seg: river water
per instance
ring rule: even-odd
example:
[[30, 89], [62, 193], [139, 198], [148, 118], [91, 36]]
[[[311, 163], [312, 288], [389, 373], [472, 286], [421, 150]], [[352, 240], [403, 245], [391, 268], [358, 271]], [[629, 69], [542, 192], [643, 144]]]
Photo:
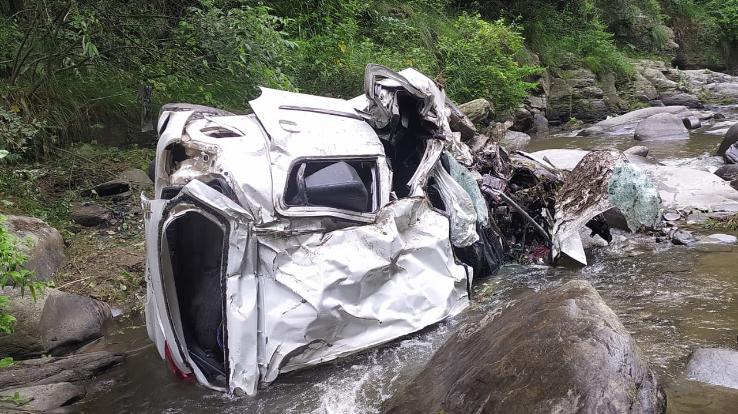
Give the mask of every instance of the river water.
[[[383, 347], [339, 361], [279, 376], [276, 382], [260, 390], [257, 397], [230, 397], [174, 378], [149, 342], [141, 318], [133, 318], [123, 323], [98, 346], [113, 350], [130, 352], [128, 359], [121, 365], [105, 373], [91, 385], [87, 399], [74, 407], [85, 412], [224, 413], [376, 413], [384, 401], [418, 372], [458, 324], [483, 312], [487, 312], [528, 291], [554, 287], [572, 279], [589, 280], [632, 334], [667, 392], [669, 413], [707, 412], [720, 414], [735, 413], [737, 398], [683, 378], [683, 371], [691, 351], [699, 347], [738, 348], [738, 246], [674, 246], [667, 242], [657, 244], [653, 237], [616, 233], [612, 245], [588, 252], [590, 266], [578, 268], [508, 265], [493, 277], [475, 282], [473, 306], [458, 317]], [[733, 120], [709, 124], [685, 142], [650, 145], [652, 155], [670, 165], [710, 166], [719, 164], [720, 160], [710, 156], [722, 138], [722, 132]], [[576, 148], [587, 149], [615, 147], [625, 149], [635, 144], [631, 137], [587, 138], [561, 136], [533, 142], [529, 150], [556, 148]], [[732, 119], [738, 118], [738, 108], [718, 108]], [[697, 233], [710, 234], [704, 230], [694, 229]]]

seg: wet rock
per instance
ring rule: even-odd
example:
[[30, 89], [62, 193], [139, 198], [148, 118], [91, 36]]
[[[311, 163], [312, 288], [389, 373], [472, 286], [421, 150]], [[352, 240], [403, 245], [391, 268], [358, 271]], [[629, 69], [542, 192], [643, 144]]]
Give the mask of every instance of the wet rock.
[[568, 412], [664, 413], [666, 406], [665, 396], [654, 375], [642, 357], [633, 339], [612, 311], [588, 282], [576, 280], [552, 290], [529, 294], [515, 304], [483, 317], [480, 321], [463, 324], [435, 354], [423, 370], [404, 388], [382, 406], [385, 413], [491, 412], [508, 413]]
[[16, 247], [29, 258], [24, 266], [35, 273], [35, 277], [39, 280], [49, 280], [56, 272], [64, 259], [64, 247], [62, 237], [58, 231], [40, 219], [29, 217], [8, 215], [4, 224], [5, 228], [19, 241]]
[[667, 113], [672, 114], [680, 118], [691, 116], [695, 116], [694, 112], [683, 106], [669, 106], [667, 107], [658, 107], [644, 108], [630, 112], [626, 114], [601, 121], [596, 124], [581, 131], [579, 135], [584, 136], [611, 135], [628, 135], [634, 132], [639, 122], [651, 116], [658, 114]]
[[507, 130], [505, 133], [501, 141], [500, 140], [500, 145], [510, 152], [521, 150], [524, 150], [530, 142], [531, 138], [528, 134], [522, 132], [512, 131]]
[[82, 344], [87, 341], [101, 337], [112, 320], [111, 310], [108, 305], [90, 298], [59, 291], [52, 288], [45, 289], [43, 293], [35, 299], [27, 291], [22, 296], [19, 290], [8, 287], [2, 289], [2, 295], [10, 297], [7, 312], [15, 316], [17, 320], [12, 334], [0, 334], [0, 355], [21, 358], [33, 357], [46, 353], [59, 353]]
[[738, 351], [726, 349], [714, 348], [701, 348], [694, 351], [687, 365], [685, 374], [689, 379], [710, 384], [734, 389], [738, 389]]
[[687, 117], [682, 119], [682, 121], [685, 127], [690, 130], [697, 129], [701, 127], [702, 123], [700, 119], [696, 117], [692, 116], [691, 117]]
[[738, 164], [729, 164], [723, 166], [716, 170], [714, 174], [726, 181], [732, 181], [738, 179]]
[[699, 99], [695, 95], [684, 93], [678, 93], [673, 95], [667, 96], [662, 96], [661, 100], [665, 106], [684, 106], [690, 108], [702, 108], [703, 106]]
[[645, 165], [640, 167], [645, 169], [653, 179], [656, 184], [663, 203], [664, 208], [678, 209], [698, 209], [704, 211], [738, 212], [738, 192], [727, 183], [719, 177], [709, 172], [687, 167], [665, 166], [656, 165], [652, 166]]
[[635, 155], [643, 157], [647, 156], [649, 152], [649, 148], [645, 146], [632, 146], [623, 152], [627, 155]]
[[541, 112], [535, 111], [533, 117], [533, 124], [531, 128], [528, 132], [532, 135], [536, 137], [541, 138], [549, 136], [549, 122], [545, 115]]
[[635, 132], [634, 139], [642, 141], [684, 140], [689, 138], [689, 132], [680, 118], [672, 114], [666, 113], [653, 115], [638, 123]]
[[0, 389], [34, 386], [64, 382], [77, 382], [87, 380], [107, 369], [123, 361], [124, 355], [103, 351], [78, 354], [63, 357], [48, 357], [19, 361], [9, 367], [0, 370]]
[[117, 181], [122, 181], [127, 182], [136, 187], [141, 188], [153, 185], [153, 183], [148, 174], [142, 170], [138, 169], [130, 169], [125, 171], [124, 171], [117, 176]]
[[671, 240], [674, 245], [690, 245], [696, 241], [695, 237], [689, 232], [684, 230], [675, 230], [671, 235]]
[[61, 382], [57, 383], [17, 388], [0, 391], [0, 396], [12, 397], [17, 393], [21, 400], [31, 400], [17, 407], [16, 404], [11, 402], [0, 403], [0, 409], [5, 408], [14, 411], [47, 411], [70, 404], [84, 397], [87, 394], [83, 386], [72, 384], [68, 382]]
[[728, 129], [715, 155], [724, 155], [730, 147], [738, 142], [738, 122]]
[[738, 239], [736, 236], [724, 234], [713, 234], [699, 240], [699, 243], [710, 244], [734, 244], [738, 243]]
[[479, 98], [463, 104], [459, 105], [458, 108], [474, 123], [478, 123], [486, 119], [490, 115], [493, 110], [491, 103], [485, 99]]
[[91, 227], [107, 223], [111, 219], [111, 214], [109, 210], [97, 204], [91, 203], [76, 203], [71, 206], [70, 215], [73, 221], [85, 227]]
[[39, 323], [39, 327], [43, 347], [50, 352], [57, 355], [91, 340], [101, 337], [112, 322], [112, 314], [110, 306], [106, 303], [87, 297], [69, 293], [50, 295], [47, 299]]
[[663, 214], [663, 216], [664, 220], [669, 221], [673, 221], [680, 220], [681, 218], [681, 214], [675, 211], [668, 211]]

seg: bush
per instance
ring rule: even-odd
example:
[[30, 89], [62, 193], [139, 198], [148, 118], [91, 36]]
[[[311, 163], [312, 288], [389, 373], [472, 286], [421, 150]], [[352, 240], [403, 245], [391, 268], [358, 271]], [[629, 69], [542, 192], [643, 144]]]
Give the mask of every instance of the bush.
[[452, 99], [462, 102], [481, 97], [489, 98], [497, 109], [505, 110], [517, 107], [536, 84], [523, 80], [528, 76], [539, 72], [538, 68], [518, 65], [514, 58], [524, 48], [522, 35], [512, 27], [499, 20], [495, 22], [487, 22], [478, 15], [461, 14], [454, 23], [455, 32], [447, 34], [439, 40], [438, 46], [441, 57], [442, 74], [447, 83], [447, 90]]
[[612, 72], [620, 76], [629, 76], [633, 70], [631, 65], [627, 58], [617, 47], [613, 39], [613, 34], [606, 31], [606, 26], [600, 19], [599, 10], [591, 6], [578, 9], [568, 6], [560, 12], [550, 6], [542, 5], [537, 14], [537, 18], [526, 24], [525, 33], [533, 49], [538, 52], [543, 64], [550, 67], [557, 68], [570, 66], [575, 67], [584, 66], [599, 75]]
[[0, 108], [0, 159], [8, 161], [11, 161], [20, 157], [29, 149], [29, 145], [33, 145], [37, 137], [44, 133], [45, 124], [35, 119], [25, 119], [18, 115], [16, 111], [9, 111], [1, 107]]

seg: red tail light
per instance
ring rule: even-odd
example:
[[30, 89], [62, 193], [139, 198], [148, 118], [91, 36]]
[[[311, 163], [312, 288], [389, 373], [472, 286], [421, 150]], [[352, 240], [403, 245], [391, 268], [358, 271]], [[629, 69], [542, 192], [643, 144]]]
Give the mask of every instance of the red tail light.
[[176, 364], [173, 359], [172, 354], [167, 342], [165, 340], [165, 358], [168, 366], [171, 372], [178, 378], [185, 381], [190, 382], [194, 381], [195, 378], [193, 373], [186, 373], [181, 370]]

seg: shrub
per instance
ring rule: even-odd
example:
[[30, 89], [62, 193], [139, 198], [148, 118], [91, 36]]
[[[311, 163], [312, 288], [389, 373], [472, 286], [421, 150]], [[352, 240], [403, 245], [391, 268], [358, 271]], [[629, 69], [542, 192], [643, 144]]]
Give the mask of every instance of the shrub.
[[447, 83], [447, 90], [452, 99], [462, 102], [481, 97], [489, 98], [498, 109], [504, 110], [516, 107], [528, 95], [528, 91], [537, 85], [523, 80], [528, 76], [538, 72], [538, 68], [518, 65], [514, 58], [523, 48], [523, 38], [517, 30], [503, 21], [487, 22], [478, 15], [463, 14], [455, 20], [453, 25], [455, 32], [447, 34], [439, 40], [438, 46], [441, 57], [442, 74]]
[[633, 69], [627, 58], [617, 47], [613, 39], [613, 34], [606, 31], [606, 27], [599, 17], [599, 10], [591, 6], [578, 9], [569, 6], [559, 11], [550, 6], [542, 5], [537, 14], [536, 19], [527, 23], [525, 33], [533, 49], [537, 51], [544, 65], [555, 68], [567, 66], [584, 66], [599, 75], [611, 72], [621, 76], [627, 76], [631, 74]]

